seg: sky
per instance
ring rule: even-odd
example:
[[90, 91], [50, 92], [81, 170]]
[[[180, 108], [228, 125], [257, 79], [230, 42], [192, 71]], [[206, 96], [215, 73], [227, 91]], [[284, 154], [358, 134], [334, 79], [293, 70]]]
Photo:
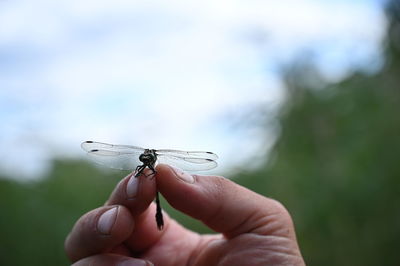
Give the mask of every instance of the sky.
[[79, 144], [86, 139], [110, 143], [135, 145], [150, 148], [170, 148], [186, 150], [206, 150], [216, 152], [220, 157], [216, 174], [240, 167], [260, 153], [267, 152], [279, 134], [276, 126], [267, 131], [252, 127], [246, 130], [232, 128], [237, 114], [258, 106], [265, 106], [273, 116], [285, 97], [285, 88], [277, 67], [307, 53], [312, 53], [314, 62], [328, 82], [339, 81], [356, 70], [374, 72], [382, 63], [381, 46], [386, 24], [381, 1], [348, 1], [296, 0], [270, 1], [251, 0], [219, 1], [126, 1], [96, 1], [0, 0], [0, 123], [0, 173], [22, 180], [34, 179], [45, 174], [50, 167], [52, 158], [85, 158]]

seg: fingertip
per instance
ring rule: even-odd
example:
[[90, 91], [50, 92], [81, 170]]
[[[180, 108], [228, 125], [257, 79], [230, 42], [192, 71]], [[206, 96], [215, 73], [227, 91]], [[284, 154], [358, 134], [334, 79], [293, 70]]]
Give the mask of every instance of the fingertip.
[[[197, 219], [203, 220], [204, 216], [203, 209], [208, 208], [203, 204], [207, 204], [212, 198], [208, 198], [205, 202], [203, 199], [205, 195], [204, 190], [208, 188], [202, 184], [204, 180], [200, 181], [197, 175], [191, 175], [179, 169], [177, 169], [168, 165], [164, 165], [160, 164], [157, 169], [157, 173], [156, 177], [157, 181], [157, 187], [167, 201], [175, 208]], [[202, 179], [207, 179], [208, 177], [202, 175]], [[207, 196], [212, 196], [211, 194]]]
[[166, 164], [159, 164], [155, 167], [156, 171], [156, 179], [159, 176], [164, 176], [173, 174], [171, 172], [172, 169], [171, 166], [170, 166]]
[[[155, 178], [150, 177], [145, 175], [141, 175], [137, 177], [135, 177], [134, 173], [131, 173], [118, 183], [107, 202], [107, 204], [117, 204], [126, 206], [129, 209], [133, 216], [139, 215], [145, 211], [151, 203], [155, 197], [156, 187]], [[146, 170], [144, 173], [146, 174]]]
[[159, 169], [160, 173], [159, 175], [164, 177], [164, 179], [166, 175], [176, 178], [179, 181], [191, 184], [195, 183], [195, 176], [187, 172], [175, 167], [168, 165], [160, 165], [158, 169]]

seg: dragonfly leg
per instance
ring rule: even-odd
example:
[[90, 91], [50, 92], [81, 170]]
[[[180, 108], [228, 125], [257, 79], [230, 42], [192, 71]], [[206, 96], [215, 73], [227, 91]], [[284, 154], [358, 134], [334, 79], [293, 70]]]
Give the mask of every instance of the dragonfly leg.
[[136, 167], [135, 172], [136, 172], [135, 177], [139, 177], [142, 173], [146, 166], [147, 165], [140, 165]]
[[153, 172], [145, 176], [147, 177], [151, 176], [151, 178], [155, 178], [154, 177], [157, 172], [154, 167], [154, 165], [148, 165], [148, 168]]

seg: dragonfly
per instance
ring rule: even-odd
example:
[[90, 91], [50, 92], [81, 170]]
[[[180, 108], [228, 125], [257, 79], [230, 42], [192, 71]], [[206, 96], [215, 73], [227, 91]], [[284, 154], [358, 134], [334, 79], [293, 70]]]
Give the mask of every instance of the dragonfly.
[[[142, 175], [144, 170], [147, 168], [151, 170], [151, 174], [153, 177], [156, 173], [155, 166], [159, 163], [168, 164], [179, 168], [186, 171], [200, 171], [213, 169], [218, 165], [216, 161], [218, 157], [215, 153], [206, 151], [186, 151], [170, 149], [150, 149], [129, 145], [118, 145], [92, 141], [84, 141], [81, 145], [82, 148], [93, 161], [97, 163], [114, 169], [135, 171], [134, 177], [137, 178]], [[161, 206], [159, 199], [159, 194], [157, 190], [156, 195], [156, 221], [158, 229], [161, 231], [164, 225]]]

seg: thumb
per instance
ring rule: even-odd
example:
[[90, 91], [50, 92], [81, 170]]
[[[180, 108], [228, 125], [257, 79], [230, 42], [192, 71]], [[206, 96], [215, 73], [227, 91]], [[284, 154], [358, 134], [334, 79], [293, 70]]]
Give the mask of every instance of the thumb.
[[237, 184], [225, 178], [217, 176], [207, 176], [191, 175], [180, 170], [166, 165], [157, 165], [157, 188], [163, 195], [168, 202], [175, 208], [196, 219], [200, 220], [213, 230], [222, 233], [228, 238], [232, 238], [238, 235], [246, 233], [255, 233], [261, 235], [273, 235], [286, 237], [295, 241], [295, 234], [293, 224], [289, 214], [282, 204], [272, 199], [264, 197]]

